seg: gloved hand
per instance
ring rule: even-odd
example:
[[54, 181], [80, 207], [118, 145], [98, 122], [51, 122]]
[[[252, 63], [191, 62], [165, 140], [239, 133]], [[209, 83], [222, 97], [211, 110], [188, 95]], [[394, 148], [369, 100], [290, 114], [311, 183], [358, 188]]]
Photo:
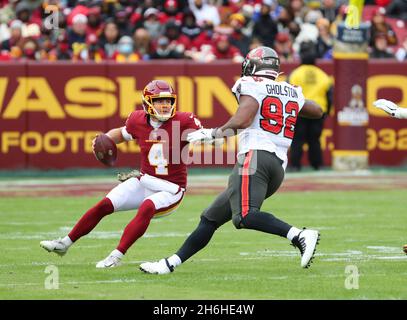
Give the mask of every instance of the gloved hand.
[[213, 137], [214, 129], [200, 129], [198, 130], [197, 130], [188, 134], [187, 137], [187, 141], [191, 143], [201, 142], [208, 143], [212, 143], [214, 140], [214, 135]]
[[123, 182], [133, 177], [137, 177], [140, 176], [140, 172], [138, 170], [134, 170], [130, 172], [122, 172], [118, 173], [117, 178], [120, 182]]
[[387, 113], [393, 117], [399, 119], [404, 118], [402, 113], [403, 113], [404, 110], [394, 103], [388, 100], [384, 99], [380, 99], [373, 102], [373, 104], [374, 106], [385, 111]]

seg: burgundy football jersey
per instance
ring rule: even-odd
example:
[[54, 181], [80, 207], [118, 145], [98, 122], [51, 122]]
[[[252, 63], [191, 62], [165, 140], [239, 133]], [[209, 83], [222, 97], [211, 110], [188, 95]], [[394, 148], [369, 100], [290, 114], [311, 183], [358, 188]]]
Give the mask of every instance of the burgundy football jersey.
[[148, 174], [177, 184], [182, 187], [186, 188], [187, 178], [187, 169], [181, 155], [187, 153], [183, 150], [189, 146], [186, 140], [187, 133], [202, 128], [200, 122], [192, 113], [186, 112], [176, 112], [174, 116], [167, 121], [163, 122], [159, 128], [155, 128], [150, 124], [149, 117], [143, 110], [138, 110], [131, 113], [126, 122], [126, 131], [136, 140], [140, 147], [141, 151], [141, 161], [140, 172]]

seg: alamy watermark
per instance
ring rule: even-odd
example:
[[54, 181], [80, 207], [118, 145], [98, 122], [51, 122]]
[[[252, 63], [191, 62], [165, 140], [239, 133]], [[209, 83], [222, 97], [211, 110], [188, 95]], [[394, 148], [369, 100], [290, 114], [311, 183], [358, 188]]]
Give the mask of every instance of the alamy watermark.
[[360, 276], [358, 268], [356, 265], [347, 265], [345, 268], [345, 275], [347, 275], [345, 279], [344, 285], [346, 289], [350, 290], [355, 289], [359, 289], [359, 278]]
[[358, 7], [352, 4], [348, 6], [347, 11], [347, 15], [345, 20], [345, 24], [346, 28], [351, 29], [358, 29], [360, 25], [360, 12]]
[[[236, 164], [237, 158], [237, 145], [238, 135], [245, 130], [239, 130], [235, 131], [231, 129], [223, 131], [223, 138], [216, 139], [211, 143], [201, 142], [203, 143], [187, 143], [187, 134], [196, 130], [192, 129], [188, 129], [181, 131], [181, 126], [179, 121], [172, 121], [171, 126], [171, 130], [167, 130], [159, 128], [151, 131], [147, 141], [153, 144], [148, 155], [148, 159], [151, 165], [156, 167], [157, 172], [165, 171], [170, 158], [172, 164], [183, 164], [188, 165], [192, 164], [205, 165], [211, 164], [224, 165], [232, 165]], [[255, 154], [250, 160], [250, 167], [244, 172], [239, 172], [239, 174], [246, 174], [251, 175], [255, 173], [257, 168], [257, 158]], [[249, 146], [253, 146], [257, 139], [256, 135], [246, 135], [245, 140], [245, 145]]]
[[51, 30], [55, 30], [59, 29], [59, 9], [57, 6], [53, 5], [50, 5], [46, 6], [44, 11], [47, 16], [44, 18], [44, 22], [43, 24], [46, 29]]
[[44, 288], [48, 290], [52, 290], [59, 289], [59, 270], [57, 266], [53, 265], [48, 265], [43, 272], [50, 275], [46, 276], [44, 283]]

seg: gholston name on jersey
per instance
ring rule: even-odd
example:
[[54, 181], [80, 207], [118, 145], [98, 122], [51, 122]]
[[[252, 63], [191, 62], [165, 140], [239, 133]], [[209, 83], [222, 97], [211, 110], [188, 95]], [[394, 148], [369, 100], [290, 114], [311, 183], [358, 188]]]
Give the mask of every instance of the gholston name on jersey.
[[276, 83], [277, 84], [266, 84], [266, 89], [268, 94], [270, 95], [277, 96], [275, 95], [287, 96], [291, 98], [298, 98], [298, 96], [297, 92], [293, 87], [284, 85], [284, 86], [280, 84]]

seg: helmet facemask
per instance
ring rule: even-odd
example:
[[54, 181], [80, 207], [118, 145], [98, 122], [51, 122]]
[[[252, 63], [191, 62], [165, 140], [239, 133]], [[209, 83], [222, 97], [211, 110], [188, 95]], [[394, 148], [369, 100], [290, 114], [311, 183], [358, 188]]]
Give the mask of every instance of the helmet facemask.
[[158, 120], [163, 122], [168, 120], [175, 115], [176, 105], [176, 95], [170, 93], [166, 93], [162, 92], [162, 93], [155, 95], [150, 95], [143, 97], [143, 105], [145, 112], [154, 118]]

